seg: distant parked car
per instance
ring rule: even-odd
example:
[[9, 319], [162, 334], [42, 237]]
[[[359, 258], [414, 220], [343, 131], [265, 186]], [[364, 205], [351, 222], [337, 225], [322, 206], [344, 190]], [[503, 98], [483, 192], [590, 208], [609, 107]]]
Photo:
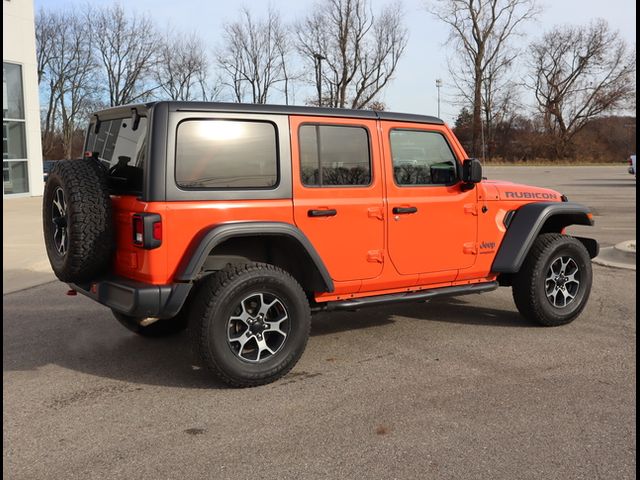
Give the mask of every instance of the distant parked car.
[[47, 180], [48, 176], [56, 162], [56, 160], [44, 160], [43, 163], [43, 176], [45, 183]]
[[631, 174], [636, 175], [636, 155], [630, 155], [629, 160], [629, 165], [628, 172]]

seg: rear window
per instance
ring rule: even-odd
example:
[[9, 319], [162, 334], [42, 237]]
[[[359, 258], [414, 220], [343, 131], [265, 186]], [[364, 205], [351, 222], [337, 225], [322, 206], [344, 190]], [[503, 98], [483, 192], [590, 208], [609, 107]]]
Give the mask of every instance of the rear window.
[[265, 121], [215, 120], [189, 120], [179, 123], [176, 140], [176, 183], [181, 188], [237, 189], [274, 188], [278, 182], [277, 134], [276, 127], [272, 124]]
[[108, 170], [112, 189], [120, 193], [142, 193], [144, 170], [146, 166], [147, 140], [147, 117], [140, 117], [137, 129], [133, 129], [133, 122], [131, 118], [123, 118], [101, 121], [97, 134], [95, 130], [95, 123], [91, 124], [88, 135], [85, 150], [92, 153]]

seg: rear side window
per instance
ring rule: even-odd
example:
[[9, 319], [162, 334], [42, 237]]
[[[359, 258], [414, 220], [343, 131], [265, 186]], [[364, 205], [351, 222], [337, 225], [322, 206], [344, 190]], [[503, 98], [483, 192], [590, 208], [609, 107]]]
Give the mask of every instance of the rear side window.
[[447, 185], [455, 183], [457, 178], [455, 157], [444, 137], [440, 133], [423, 131], [393, 129], [390, 134], [390, 139], [393, 163], [394, 178], [396, 185]]
[[369, 185], [371, 181], [371, 170], [368, 132], [364, 127], [313, 125], [307, 124], [300, 127], [299, 134], [301, 170], [301, 182], [307, 186], [344, 186]]
[[276, 128], [273, 124], [265, 122], [225, 120], [200, 120], [186, 120], [178, 125], [176, 143], [176, 169], [175, 173], [177, 185], [183, 188], [241, 189], [245, 188], [271, 188], [276, 186], [278, 181]]
[[144, 170], [146, 166], [147, 140], [147, 117], [140, 117], [137, 128], [133, 129], [134, 123], [132, 118], [123, 118], [103, 121], [99, 123], [98, 133], [95, 132], [95, 123], [90, 124], [85, 150], [92, 153], [108, 170], [110, 178], [110, 185], [113, 190], [119, 193], [142, 193]]

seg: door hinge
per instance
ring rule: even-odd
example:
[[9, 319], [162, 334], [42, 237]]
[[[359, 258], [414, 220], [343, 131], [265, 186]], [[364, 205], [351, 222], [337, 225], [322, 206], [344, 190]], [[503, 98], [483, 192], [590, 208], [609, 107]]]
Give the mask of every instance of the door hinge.
[[475, 204], [465, 204], [464, 207], [464, 211], [466, 214], [470, 214], [476, 216], [478, 215], [478, 211], [477, 204], [473, 203]]
[[371, 250], [367, 252], [367, 261], [373, 263], [383, 263], [383, 252], [380, 250]]
[[368, 217], [371, 218], [376, 218], [380, 220], [384, 220], [384, 215], [382, 207], [369, 207], [368, 210]]
[[474, 242], [463, 243], [463, 253], [466, 254], [477, 254], [477, 244], [478, 243]]

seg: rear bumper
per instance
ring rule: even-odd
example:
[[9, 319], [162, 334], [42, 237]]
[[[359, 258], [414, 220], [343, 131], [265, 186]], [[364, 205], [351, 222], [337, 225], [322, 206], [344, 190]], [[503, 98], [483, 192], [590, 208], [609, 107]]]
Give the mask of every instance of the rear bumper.
[[106, 278], [85, 284], [68, 284], [76, 291], [114, 310], [127, 315], [144, 318], [148, 317], [171, 318], [179, 312], [187, 297], [192, 285], [188, 283], [179, 283], [167, 285], [153, 285], [134, 281], [119, 277]]

